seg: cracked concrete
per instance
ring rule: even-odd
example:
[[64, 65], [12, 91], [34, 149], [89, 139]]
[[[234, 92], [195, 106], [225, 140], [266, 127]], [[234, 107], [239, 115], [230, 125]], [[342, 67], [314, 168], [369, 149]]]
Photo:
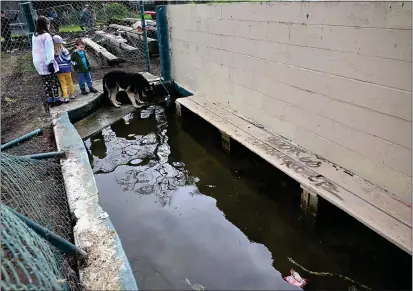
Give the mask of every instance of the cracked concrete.
[[100, 104], [99, 100], [99, 94], [91, 94], [87, 98], [83, 98], [56, 108], [52, 108], [51, 113], [55, 138], [58, 150], [66, 152], [66, 158], [61, 159], [61, 164], [68, 201], [72, 217], [75, 222], [74, 231], [75, 244], [87, 252], [89, 258], [80, 265], [79, 273], [81, 282], [87, 290], [137, 290], [138, 288], [128, 261], [117, 233], [113, 226], [107, 213], [103, 211], [99, 203], [98, 189], [95, 180], [82, 139], [71, 122], [76, 119], [85, 117], [95, 111]]

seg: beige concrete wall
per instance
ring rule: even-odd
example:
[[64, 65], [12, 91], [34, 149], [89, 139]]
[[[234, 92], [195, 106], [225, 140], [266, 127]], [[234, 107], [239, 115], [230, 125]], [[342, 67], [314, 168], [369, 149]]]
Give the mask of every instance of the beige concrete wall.
[[275, 2], [267, 4], [256, 3], [205, 5], [173, 5], [168, 8], [173, 79], [194, 91], [204, 94], [273, 131], [288, 138], [315, 153], [353, 172], [371, 182], [411, 202], [412, 150], [412, 35], [411, 28], [412, 6], [410, 2]]

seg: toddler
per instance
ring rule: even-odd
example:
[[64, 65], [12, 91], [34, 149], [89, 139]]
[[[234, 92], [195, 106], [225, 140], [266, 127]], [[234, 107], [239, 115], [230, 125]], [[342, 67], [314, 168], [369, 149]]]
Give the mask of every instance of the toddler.
[[92, 81], [90, 73], [90, 65], [87, 58], [85, 51], [85, 45], [81, 39], [77, 39], [75, 42], [76, 50], [72, 53], [71, 58], [72, 59], [75, 71], [78, 73], [78, 81], [81, 92], [84, 95], [88, 94], [85, 87], [85, 82], [86, 82], [90, 92], [93, 93], [99, 92], [93, 88]]

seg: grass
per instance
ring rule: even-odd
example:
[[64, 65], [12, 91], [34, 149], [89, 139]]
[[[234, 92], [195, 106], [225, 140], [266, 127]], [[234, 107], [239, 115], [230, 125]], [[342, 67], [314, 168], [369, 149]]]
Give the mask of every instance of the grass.
[[60, 32], [79, 32], [83, 31], [79, 25], [63, 25], [65, 26], [60, 26], [59, 31]]
[[[123, 20], [125, 18], [132, 18], [138, 20], [136, 21], [140, 21], [141, 19], [140, 15], [135, 15], [132, 17], [124, 17], [118, 16], [112, 17], [112, 19], [119, 20]], [[152, 16], [147, 14], [144, 14], [144, 19], [148, 20], [152, 20]]]
[[[216, 4], [233, 3], [242, 3], [259, 2], [276, 2], [273, 0], [216, 0], [214, 1], [210, 1], [205, 4]], [[196, 4], [196, 2], [192, 3], [195, 4]]]
[[[14, 33], [12, 33], [11, 36], [13, 38], [20, 37], [24, 36], [24, 34]], [[2, 37], [0, 37], [0, 41], [3, 42], [4, 40], [4, 38]]]
[[24, 56], [22, 60], [22, 67], [21, 67], [23, 72], [34, 72], [35, 70], [32, 59], [32, 55], [30, 54], [28, 54]]

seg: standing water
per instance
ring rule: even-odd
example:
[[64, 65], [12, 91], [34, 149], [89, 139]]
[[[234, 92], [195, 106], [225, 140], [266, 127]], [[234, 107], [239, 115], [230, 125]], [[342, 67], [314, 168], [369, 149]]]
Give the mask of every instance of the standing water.
[[[309, 281], [305, 289], [363, 290], [362, 286], [334, 274], [339, 274], [355, 280], [373, 289], [411, 289], [411, 257], [336, 208], [327, 203], [320, 205], [320, 214], [316, 221], [301, 212], [299, 206], [299, 185], [236, 143], [231, 143], [232, 155], [221, 151], [219, 135], [216, 130], [198, 118], [192, 116], [181, 125], [172, 114], [166, 114], [162, 107], [153, 106], [130, 114], [85, 141], [99, 190], [101, 206], [108, 212], [119, 235], [140, 289], [221, 290], [255, 289], [268, 290], [298, 290], [283, 279], [293, 269]], [[334, 276], [322, 276], [307, 271], [330, 272]], [[291, 259], [308, 270], [294, 264]]]

